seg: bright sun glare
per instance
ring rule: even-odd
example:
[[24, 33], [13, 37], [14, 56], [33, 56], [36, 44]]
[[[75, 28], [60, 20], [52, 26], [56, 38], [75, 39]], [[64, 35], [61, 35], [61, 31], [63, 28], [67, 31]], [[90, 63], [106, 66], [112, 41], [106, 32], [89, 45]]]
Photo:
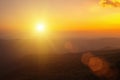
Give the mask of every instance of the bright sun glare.
[[45, 25], [43, 24], [37, 24], [36, 29], [37, 32], [44, 32], [45, 30]]

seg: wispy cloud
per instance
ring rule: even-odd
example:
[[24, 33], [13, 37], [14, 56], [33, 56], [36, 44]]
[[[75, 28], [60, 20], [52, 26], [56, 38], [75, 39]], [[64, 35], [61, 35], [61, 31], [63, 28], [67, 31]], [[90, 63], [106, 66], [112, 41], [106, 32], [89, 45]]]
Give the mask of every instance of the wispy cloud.
[[104, 7], [110, 6], [113, 7], [120, 7], [120, 0], [100, 0], [100, 4]]

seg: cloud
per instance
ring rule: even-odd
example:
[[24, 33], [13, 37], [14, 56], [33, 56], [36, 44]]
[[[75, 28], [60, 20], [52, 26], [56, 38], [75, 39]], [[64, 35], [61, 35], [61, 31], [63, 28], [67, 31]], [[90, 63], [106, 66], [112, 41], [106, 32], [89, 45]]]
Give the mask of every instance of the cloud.
[[100, 3], [103, 7], [111, 6], [112, 7], [120, 7], [120, 0], [101, 0]]

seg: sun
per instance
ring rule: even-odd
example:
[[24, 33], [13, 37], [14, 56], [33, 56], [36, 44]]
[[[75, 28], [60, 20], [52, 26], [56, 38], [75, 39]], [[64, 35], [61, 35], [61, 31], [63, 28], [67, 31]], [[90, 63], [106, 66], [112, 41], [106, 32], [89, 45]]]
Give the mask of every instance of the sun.
[[36, 27], [36, 31], [39, 32], [44, 32], [45, 30], [45, 24], [37, 24]]

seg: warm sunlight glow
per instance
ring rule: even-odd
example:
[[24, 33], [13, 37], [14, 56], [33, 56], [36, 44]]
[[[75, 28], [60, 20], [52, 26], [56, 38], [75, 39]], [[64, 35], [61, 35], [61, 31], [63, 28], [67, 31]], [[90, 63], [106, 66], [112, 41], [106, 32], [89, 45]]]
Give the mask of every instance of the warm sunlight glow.
[[37, 32], [44, 32], [45, 30], [45, 25], [43, 24], [37, 24], [36, 29]]

